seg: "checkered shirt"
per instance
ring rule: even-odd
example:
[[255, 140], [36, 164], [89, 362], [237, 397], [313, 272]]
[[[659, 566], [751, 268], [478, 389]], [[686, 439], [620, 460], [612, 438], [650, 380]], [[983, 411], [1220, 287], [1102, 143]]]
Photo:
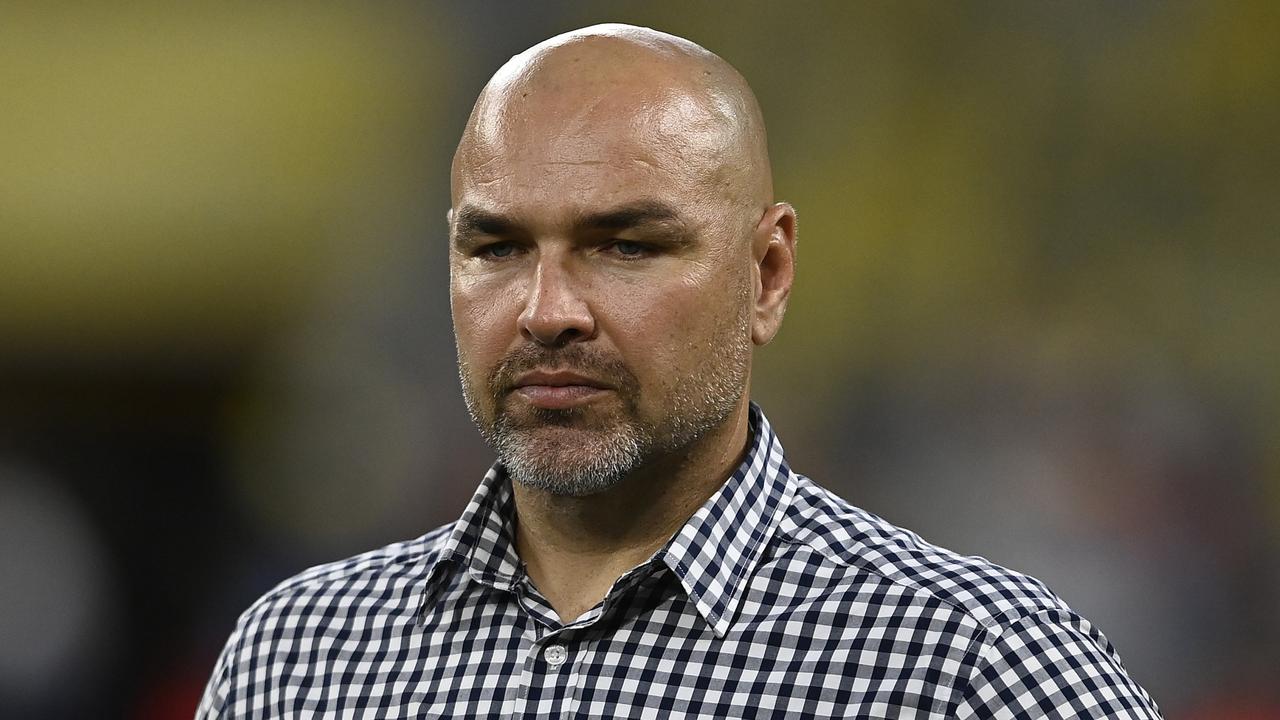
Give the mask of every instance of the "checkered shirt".
[[458, 522], [418, 538], [304, 572], [273, 589], [244, 612], [223, 651], [198, 709], [197, 718], [842, 718], [1159, 718], [1153, 699], [1129, 677], [1109, 641], [1038, 581], [978, 558], [955, 555], [848, 503], [790, 470], [769, 423], [753, 404], [749, 453], [731, 477], [652, 558], [619, 578], [599, 605], [565, 625], [527, 577], [513, 545], [514, 496], [500, 465], [491, 469]]

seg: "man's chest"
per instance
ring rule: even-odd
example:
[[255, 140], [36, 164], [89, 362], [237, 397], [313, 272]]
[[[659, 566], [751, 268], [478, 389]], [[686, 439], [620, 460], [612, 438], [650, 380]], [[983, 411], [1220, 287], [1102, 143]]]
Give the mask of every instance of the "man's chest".
[[540, 624], [517, 604], [467, 604], [433, 615], [425, 625], [409, 622], [281, 642], [260, 667], [261, 682], [242, 696], [244, 716], [293, 717], [375, 718], [474, 717], [534, 718], [671, 717], [710, 718], [854, 717], [946, 717], [960, 670], [971, 665], [962, 642], [942, 642], [923, 625], [888, 627], [883, 623], [834, 622], [833, 612], [857, 611], [855, 607], [834, 608], [818, 602], [742, 618], [726, 636], [717, 636], [682, 595], [669, 595], [634, 606], [614, 609], [588, 625], [553, 628]]

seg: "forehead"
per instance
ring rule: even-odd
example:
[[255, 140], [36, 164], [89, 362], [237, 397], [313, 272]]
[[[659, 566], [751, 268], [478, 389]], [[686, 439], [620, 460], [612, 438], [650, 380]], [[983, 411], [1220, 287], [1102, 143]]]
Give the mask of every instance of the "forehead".
[[452, 181], [454, 207], [464, 204], [484, 206], [516, 206], [529, 211], [578, 211], [644, 199], [659, 199], [679, 208], [706, 198], [726, 160], [725, 134], [713, 112], [691, 97], [670, 91], [646, 98], [619, 92], [574, 97], [544, 92], [537, 103], [514, 102], [508, 97], [480, 105], [455, 159]]

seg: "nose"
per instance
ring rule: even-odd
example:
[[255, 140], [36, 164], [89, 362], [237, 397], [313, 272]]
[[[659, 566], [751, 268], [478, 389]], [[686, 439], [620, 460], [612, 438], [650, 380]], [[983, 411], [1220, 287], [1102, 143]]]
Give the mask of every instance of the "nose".
[[518, 318], [519, 330], [526, 339], [547, 347], [561, 347], [573, 342], [589, 339], [595, 335], [596, 329], [595, 319], [589, 305], [576, 289], [573, 274], [552, 258], [545, 258], [536, 265], [525, 307]]

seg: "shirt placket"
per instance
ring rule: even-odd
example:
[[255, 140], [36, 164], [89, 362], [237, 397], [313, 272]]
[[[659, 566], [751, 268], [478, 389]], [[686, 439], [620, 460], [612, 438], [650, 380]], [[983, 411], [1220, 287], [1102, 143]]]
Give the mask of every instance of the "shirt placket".
[[535, 591], [531, 593], [523, 582], [517, 597], [522, 610], [534, 621], [529, 623], [523, 635], [520, 679], [515, 703], [509, 716], [515, 718], [557, 718], [570, 717], [576, 712], [578, 676], [578, 638], [581, 634], [572, 627], [561, 626], [552, 609]]

